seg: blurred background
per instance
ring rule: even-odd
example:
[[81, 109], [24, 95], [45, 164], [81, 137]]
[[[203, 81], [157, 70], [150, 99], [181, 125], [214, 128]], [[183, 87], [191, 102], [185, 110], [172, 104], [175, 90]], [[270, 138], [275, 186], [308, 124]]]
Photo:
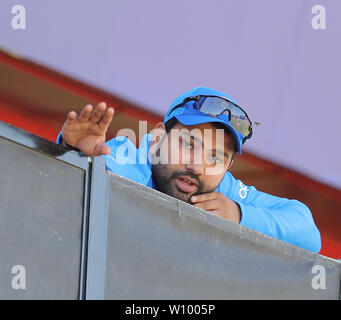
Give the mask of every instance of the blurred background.
[[[69, 110], [79, 111], [85, 104], [105, 101], [116, 109], [116, 113], [108, 135], [108, 140], [121, 128], [132, 128], [138, 132], [138, 120], [147, 120], [149, 130], [161, 119], [175, 97], [196, 86], [208, 86], [227, 93], [246, 109], [251, 119], [262, 124], [255, 128], [254, 136], [246, 143], [244, 154], [238, 158], [231, 170], [235, 177], [258, 189], [278, 196], [297, 199], [309, 206], [322, 235], [322, 254], [341, 259], [341, 154], [339, 136], [341, 113], [340, 102], [341, 46], [339, 41], [341, 33], [341, 2], [322, 0], [211, 0], [136, 1], [128, 0], [69, 1], [63, 0], [0, 0], [0, 120], [54, 141]], [[324, 6], [326, 13], [326, 29], [314, 29], [311, 22], [317, 14], [311, 11], [316, 4]], [[20, 24], [12, 10], [15, 5], [21, 5], [25, 10], [25, 29], [14, 29], [13, 20]]]

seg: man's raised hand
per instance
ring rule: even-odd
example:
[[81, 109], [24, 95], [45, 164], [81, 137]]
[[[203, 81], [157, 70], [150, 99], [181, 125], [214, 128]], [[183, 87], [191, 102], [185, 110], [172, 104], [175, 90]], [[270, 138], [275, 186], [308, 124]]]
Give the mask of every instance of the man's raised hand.
[[70, 146], [78, 149], [89, 156], [107, 155], [111, 152], [110, 148], [104, 144], [106, 137], [106, 132], [112, 120], [114, 112], [114, 108], [108, 108], [104, 102], [100, 102], [94, 110], [93, 109], [92, 105], [88, 104], [82, 110], [79, 115], [74, 111], [69, 112], [69, 113], [62, 129], [62, 139]]

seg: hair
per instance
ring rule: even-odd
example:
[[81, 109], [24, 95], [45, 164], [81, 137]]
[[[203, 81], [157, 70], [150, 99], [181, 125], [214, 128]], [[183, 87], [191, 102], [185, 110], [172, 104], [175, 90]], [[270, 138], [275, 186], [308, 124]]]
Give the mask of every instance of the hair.
[[180, 122], [174, 117], [172, 118], [165, 123], [165, 128], [167, 135], [173, 127], [178, 123]]
[[[237, 153], [237, 145], [233, 136], [231, 132], [226, 126], [221, 123], [217, 122], [210, 122], [214, 128], [215, 127], [217, 129], [223, 129], [225, 133], [229, 138], [227, 142], [228, 147], [234, 151], [232, 158], [233, 159], [235, 154]], [[165, 128], [167, 135], [170, 131], [170, 130], [179, 122], [175, 117], [173, 118], [172, 118], [165, 123]]]

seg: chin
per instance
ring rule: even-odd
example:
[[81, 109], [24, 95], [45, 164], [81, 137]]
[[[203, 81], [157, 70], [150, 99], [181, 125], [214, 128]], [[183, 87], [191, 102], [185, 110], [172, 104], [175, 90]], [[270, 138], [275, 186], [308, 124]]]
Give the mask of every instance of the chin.
[[192, 195], [193, 194], [184, 193], [176, 188], [174, 188], [176, 189], [171, 191], [173, 191], [171, 195], [172, 196], [177, 199], [183, 201], [187, 203], [190, 203], [190, 198]]

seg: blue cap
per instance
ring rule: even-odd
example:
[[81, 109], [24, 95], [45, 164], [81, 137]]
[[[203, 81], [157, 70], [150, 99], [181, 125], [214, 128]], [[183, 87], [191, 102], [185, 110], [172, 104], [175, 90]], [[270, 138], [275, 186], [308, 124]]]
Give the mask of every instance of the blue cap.
[[198, 87], [191, 90], [176, 98], [172, 103], [164, 119], [164, 123], [175, 117], [178, 121], [184, 125], [195, 125], [204, 123], [215, 122], [221, 123], [227, 127], [230, 131], [236, 143], [237, 147], [237, 151], [240, 155], [242, 152], [242, 147], [244, 136], [236, 130], [234, 128], [230, 123], [226, 115], [222, 115], [216, 118], [211, 117], [193, 108], [193, 101], [189, 101], [182, 107], [177, 109], [170, 115], [171, 110], [176, 106], [182, 103], [185, 98], [193, 96], [202, 95], [210, 95], [226, 97], [226, 98], [235, 103], [236, 103], [233, 99], [226, 94], [222, 92], [212, 89], [204, 87]]

